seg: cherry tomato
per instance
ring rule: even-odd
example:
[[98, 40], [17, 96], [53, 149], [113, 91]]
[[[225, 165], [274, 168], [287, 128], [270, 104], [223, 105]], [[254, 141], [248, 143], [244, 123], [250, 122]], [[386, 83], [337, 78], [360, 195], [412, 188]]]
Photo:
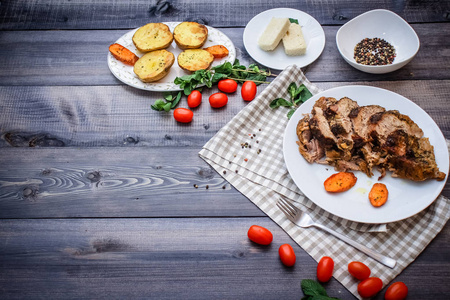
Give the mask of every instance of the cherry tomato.
[[263, 227], [257, 225], [253, 225], [249, 228], [248, 232], [248, 236], [250, 240], [256, 243], [263, 245], [268, 245], [272, 242], [273, 238], [273, 236], [271, 232], [267, 229]]
[[173, 115], [176, 121], [183, 123], [188, 123], [192, 121], [193, 117], [193, 113], [191, 110], [184, 108], [178, 108], [174, 110]]
[[376, 277], [370, 277], [359, 283], [357, 288], [358, 290], [359, 295], [364, 298], [369, 298], [377, 294], [382, 288], [382, 280]]
[[355, 261], [354, 261], [348, 264], [348, 270], [350, 274], [354, 277], [359, 280], [364, 280], [370, 277], [371, 271], [368, 266], [367, 266], [363, 263]]
[[319, 261], [319, 263], [317, 267], [317, 277], [320, 282], [328, 282], [331, 278], [333, 273], [334, 267], [334, 262], [332, 258], [325, 256]]
[[228, 98], [226, 94], [222, 93], [213, 93], [209, 98], [209, 100], [211, 107], [215, 108], [219, 108], [224, 106], [227, 104], [228, 100]]
[[232, 93], [236, 91], [238, 86], [237, 82], [231, 79], [223, 79], [225, 80], [220, 80], [218, 83], [218, 87], [220, 91], [227, 93]]
[[252, 81], [247, 81], [242, 85], [241, 92], [241, 93], [243, 100], [247, 101], [251, 101], [255, 98], [257, 90], [257, 88], [256, 84]]
[[408, 289], [406, 285], [402, 282], [395, 282], [386, 290], [385, 297], [386, 300], [402, 300], [406, 298], [408, 293]]
[[294, 250], [292, 246], [288, 244], [284, 244], [279, 247], [279, 255], [282, 262], [285, 266], [290, 267], [294, 265], [296, 261], [296, 256]]
[[197, 90], [193, 90], [189, 95], [187, 98], [187, 102], [189, 107], [192, 108], [194, 108], [200, 105], [202, 100], [202, 94]]

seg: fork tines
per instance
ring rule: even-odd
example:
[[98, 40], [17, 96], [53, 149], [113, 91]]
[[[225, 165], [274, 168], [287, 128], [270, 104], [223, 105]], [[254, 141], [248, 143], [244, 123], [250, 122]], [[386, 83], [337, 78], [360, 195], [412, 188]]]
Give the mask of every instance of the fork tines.
[[281, 196], [277, 202], [277, 205], [282, 212], [288, 216], [292, 217], [293, 219], [297, 214], [297, 208], [288, 200]]

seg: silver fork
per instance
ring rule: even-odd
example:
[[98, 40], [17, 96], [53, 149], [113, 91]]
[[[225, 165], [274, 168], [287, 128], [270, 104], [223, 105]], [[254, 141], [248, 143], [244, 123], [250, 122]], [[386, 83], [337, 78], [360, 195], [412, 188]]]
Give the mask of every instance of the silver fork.
[[288, 200], [282, 197], [277, 201], [277, 205], [282, 212], [286, 215], [288, 219], [298, 226], [303, 228], [307, 228], [312, 226], [323, 230], [331, 234], [359, 250], [383, 264], [391, 268], [394, 268], [396, 264], [396, 260], [389, 257], [383, 255], [365, 246], [360, 244], [349, 238], [333, 230], [313, 221], [311, 217], [306, 213], [302, 211]]

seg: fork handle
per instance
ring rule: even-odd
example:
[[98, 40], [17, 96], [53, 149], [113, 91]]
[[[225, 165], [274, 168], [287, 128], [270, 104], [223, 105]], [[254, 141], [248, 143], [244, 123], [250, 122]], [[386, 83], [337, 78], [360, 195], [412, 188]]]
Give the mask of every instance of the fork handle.
[[320, 224], [314, 223], [316, 224], [312, 225], [323, 230], [335, 236], [343, 241], [359, 250], [383, 264], [390, 268], [394, 268], [396, 264], [396, 260], [393, 259], [389, 257], [382, 255], [379, 253], [363, 245], [358, 243], [351, 239], [339, 233]]

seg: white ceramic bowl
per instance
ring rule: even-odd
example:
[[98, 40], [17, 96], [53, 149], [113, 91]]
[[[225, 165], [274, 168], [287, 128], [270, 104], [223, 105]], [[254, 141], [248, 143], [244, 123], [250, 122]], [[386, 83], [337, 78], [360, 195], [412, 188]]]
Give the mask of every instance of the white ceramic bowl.
[[[338, 49], [343, 58], [353, 67], [364, 72], [376, 74], [381, 74], [394, 71], [404, 66], [412, 60], [419, 50], [420, 44], [418, 36], [410, 25], [406, 21], [396, 14], [388, 10], [380, 9], [376, 9], [362, 14], [354, 18], [342, 26], [338, 31], [336, 37], [336, 41]], [[359, 64], [354, 60], [354, 49], [357, 44], [365, 38], [374, 38], [376, 37], [384, 39], [394, 47], [396, 52], [396, 56], [392, 64], [375, 66]]]

